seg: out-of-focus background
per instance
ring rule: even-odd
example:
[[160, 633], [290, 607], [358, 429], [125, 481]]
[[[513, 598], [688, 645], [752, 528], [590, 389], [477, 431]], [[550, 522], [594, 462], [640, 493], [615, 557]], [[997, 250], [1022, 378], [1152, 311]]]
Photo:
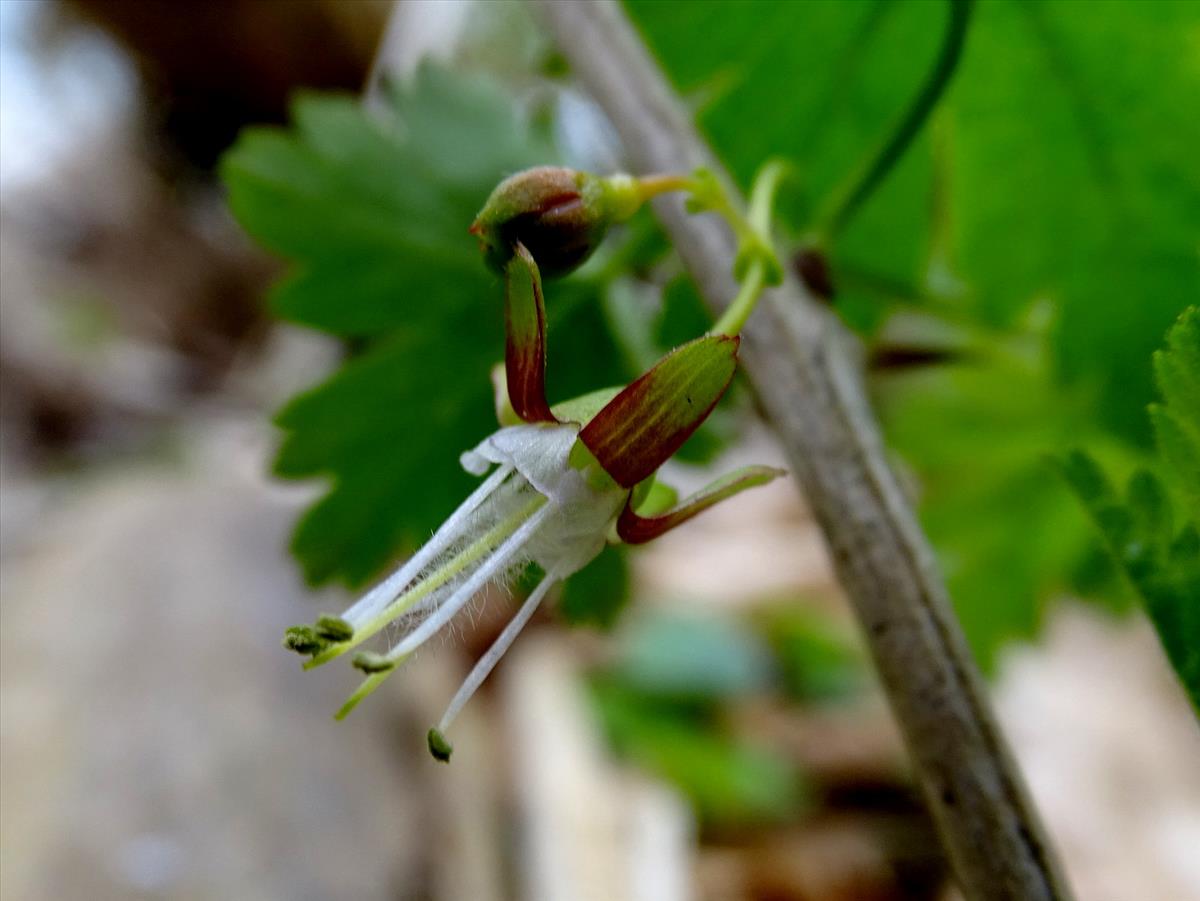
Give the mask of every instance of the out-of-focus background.
[[[423, 735], [512, 606], [497, 592], [339, 725], [330, 718], [357, 679], [348, 666], [304, 674], [278, 643], [286, 626], [335, 610], [421, 538], [469, 487], [456, 455], [492, 429], [488, 368], [500, 353], [499, 285], [485, 272], [465, 228], [499, 175], [553, 159], [604, 172], [621, 166], [615, 134], [519, 2], [240, 0], [190, 5], [144, 0], [0, 0], [0, 741], [0, 894], [6, 899], [429, 899], [433, 901], [811, 901], [953, 898], [942, 857], [818, 532], [790, 478], [738, 497], [642, 551], [607, 552], [534, 621], [457, 724], [452, 765], [430, 760]], [[1080, 898], [1097, 901], [1200, 900], [1200, 731], [1154, 635], [1049, 457], [1083, 444], [1120, 473], [1152, 455], [1150, 354], [1196, 290], [1195, 107], [1200, 21], [1188, 4], [1098, 4], [1080, 27], [1062, 4], [991, 3], [977, 9], [955, 87], [880, 194], [827, 253], [842, 314], [864, 337], [872, 389], [901, 468], [935, 542], [1004, 725]], [[742, 184], [768, 155], [790, 155], [799, 173], [782, 202], [782, 228], [801, 248], [805, 229], [914, 93], [944, 31], [941, 3], [638, 3], [629, 10]], [[549, 286], [552, 385], [563, 396], [626, 379], [705, 324], [693, 291], [648, 215], [633, 221], [581, 275]], [[668, 472], [689, 489], [739, 463], [782, 459], [739, 388]]]

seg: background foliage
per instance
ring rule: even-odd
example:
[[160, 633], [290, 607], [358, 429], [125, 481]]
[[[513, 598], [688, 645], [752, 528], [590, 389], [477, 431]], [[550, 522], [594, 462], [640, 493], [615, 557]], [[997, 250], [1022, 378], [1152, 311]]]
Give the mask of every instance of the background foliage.
[[[876, 375], [874, 386], [892, 445], [907, 466], [969, 637], [985, 663], [1004, 639], [1033, 632], [1047, 600], [1066, 590], [1120, 604], [1126, 593], [1064, 481], [1046, 459], [1083, 445], [1105, 466], [1128, 468], [1149, 458], [1154, 436], [1145, 408], [1154, 396], [1149, 355], [1200, 285], [1196, 248], [1200, 229], [1200, 118], [1182, 112], [1200, 107], [1200, 7], [1187, 2], [1095, 3], [1085, 16], [1069, 1], [976, 3], [962, 61], [949, 92], [912, 148], [842, 234], [826, 237], [840, 312], [874, 346], [900, 342], [949, 350], [950, 364]], [[485, 271], [465, 229], [496, 180], [514, 169], [563, 157], [548, 138], [561, 106], [428, 67], [391, 94], [391, 110], [373, 115], [348, 98], [301, 97], [290, 129], [247, 132], [226, 159], [223, 170], [234, 212], [250, 232], [294, 264], [272, 299], [278, 315], [346, 339], [347, 364], [278, 414], [284, 439], [275, 468], [283, 477], [330, 479], [330, 490], [298, 525], [293, 547], [311, 581], [362, 582], [429, 531], [469, 489], [456, 455], [491, 430], [489, 368], [500, 356], [500, 286]], [[789, 156], [800, 174], [782, 199], [783, 230], [792, 247], [819, 238], [823, 218], [900, 116], [937, 55], [949, 4], [806, 2], [687, 3], [633, 0], [626, 6], [743, 187], [766, 156]], [[704, 321], [689, 282], [676, 276], [655, 229], [643, 218], [576, 277], [549, 286], [552, 400], [623, 380]], [[591, 606], [624, 584], [618, 560], [594, 569], [597, 593], [577, 588], [569, 607], [578, 619], [611, 620]], [[720, 449], [730, 420], [702, 432], [689, 451], [698, 458]]]

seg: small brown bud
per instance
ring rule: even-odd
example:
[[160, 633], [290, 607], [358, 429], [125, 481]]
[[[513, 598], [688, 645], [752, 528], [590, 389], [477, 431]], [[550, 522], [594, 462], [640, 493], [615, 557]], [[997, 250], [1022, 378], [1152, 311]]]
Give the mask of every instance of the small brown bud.
[[590, 174], [566, 168], [544, 166], [523, 171], [507, 178], [493, 191], [470, 229], [478, 238], [487, 263], [497, 271], [503, 271], [518, 241], [528, 249], [544, 276], [565, 275], [583, 263], [598, 246], [613, 218], [611, 189], [604, 180]]
[[793, 268], [805, 285], [814, 296], [825, 301], [832, 301], [835, 291], [827, 258], [822, 251], [814, 247], [804, 247], [793, 256]]

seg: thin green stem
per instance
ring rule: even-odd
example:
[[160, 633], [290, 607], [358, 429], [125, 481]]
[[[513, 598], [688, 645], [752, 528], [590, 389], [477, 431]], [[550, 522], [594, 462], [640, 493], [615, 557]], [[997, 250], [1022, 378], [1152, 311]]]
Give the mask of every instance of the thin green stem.
[[749, 227], [759, 236], [769, 240], [771, 225], [771, 210], [780, 184], [787, 172], [787, 165], [780, 160], [773, 160], [764, 166], [758, 174], [753, 184], [747, 219]]
[[844, 191], [830, 212], [819, 218], [818, 232], [827, 239], [840, 234], [868, 199], [878, 188], [903, 156], [919, 133], [948, 86], [961, 57], [974, 0], [948, 0], [949, 10], [946, 30], [938, 56], [921, 89], [897, 125], [859, 177]]
[[658, 174], [641, 177], [637, 179], [637, 185], [643, 201], [650, 199], [661, 194], [676, 191], [690, 191], [694, 183], [691, 175], [681, 174]]
[[713, 333], [735, 336], [740, 332], [762, 293], [766, 280], [766, 265], [760, 257], [751, 263], [740, 285], [738, 293], [713, 328]]
[[733, 201], [723, 185], [701, 171], [688, 175], [654, 175], [637, 179], [637, 186], [643, 199], [672, 191], [687, 191], [701, 208], [716, 213], [726, 220], [738, 239], [739, 249], [734, 274], [739, 283], [739, 292], [714, 327], [714, 332], [734, 336], [741, 330], [766, 285], [778, 283], [782, 278], [782, 268], [776, 255], [771, 237], [771, 211], [778, 188], [788, 169], [782, 161], [775, 160], [765, 165], [756, 177], [751, 192], [748, 213], [743, 213]]

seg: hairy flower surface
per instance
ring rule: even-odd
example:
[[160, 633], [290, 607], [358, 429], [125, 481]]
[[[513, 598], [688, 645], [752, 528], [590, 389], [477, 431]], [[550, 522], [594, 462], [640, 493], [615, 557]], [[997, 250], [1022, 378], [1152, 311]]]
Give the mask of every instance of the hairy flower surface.
[[[655, 482], [655, 473], [708, 416], [734, 377], [739, 337], [723, 334], [706, 335], [675, 349], [629, 386], [599, 391], [551, 407], [545, 396], [546, 326], [540, 272], [532, 254], [518, 239], [502, 256], [484, 246], [492, 263], [502, 262], [506, 283], [505, 411], [520, 424], [504, 426], [460, 457], [465, 470], [485, 479], [415, 555], [338, 617], [322, 616], [313, 625], [293, 627], [285, 634], [284, 646], [312, 657], [305, 667], [317, 666], [355, 649], [396, 622], [401, 630], [385, 653], [357, 650], [352, 662], [366, 677], [337, 715], [343, 717], [419, 647], [439, 632], [489, 583], [502, 583], [534, 562], [545, 574], [457, 692], [439, 724], [429, 735], [429, 748], [438, 759], [448, 760], [452, 748], [443, 733], [515, 639], [554, 584], [582, 569], [610, 542], [640, 543], [653, 539], [723, 499], [782, 474], [777, 470], [756, 465], [733, 472], [677, 504], [675, 492]], [[502, 186], [505, 222], [521, 218], [524, 203], [544, 213], [546, 172], [541, 170], [535, 179], [511, 179]]]

